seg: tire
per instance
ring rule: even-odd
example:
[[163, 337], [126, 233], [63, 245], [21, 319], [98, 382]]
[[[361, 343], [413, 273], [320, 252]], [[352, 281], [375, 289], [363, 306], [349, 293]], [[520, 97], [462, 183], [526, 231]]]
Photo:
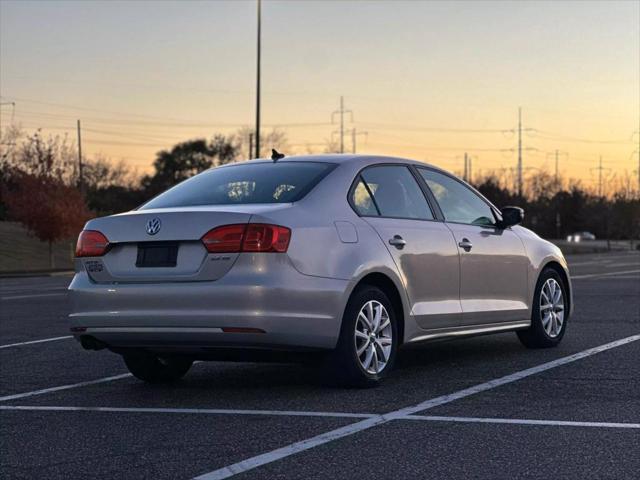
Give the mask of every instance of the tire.
[[[529, 329], [517, 331], [518, 339], [528, 348], [546, 348], [558, 346], [565, 334], [567, 326], [569, 301], [567, 293], [567, 287], [557, 271], [548, 267], [541, 273], [536, 286], [532, 309], [531, 325]], [[555, 290], [551, 290], [551, 285], [560, 290], [560, 296], [554, 295]]]
[[[365, 388], [379, 385], [383, 378], [392, 370], [398, 346], [398, 332], [397, 317], [392, 304], [383, 291], [376, 287], [365, 285], [357, 289], [351, 296], [346, 307], [342, 321], [341, 331], [337, 346], [329, 356], [326, 368], [330, 382], [342, 386]], [[376, 327], [367, 323], [360, 315], [362, 310], [365, 317], [375, 320], [379, 318], [377, 332], [369, 331], [368, 326]], [[380, 317], [375, 316], [380, 311]], [[360, 348], [362, 353], [358, 354]]]
[[171, 357], [161, 357], [151, 354], [127, 354], [123, 356], [125, 364], [131, 373], [137, 378], [145, 382], [153, 384], [169, 383], [177, 381], [187, 373], [193, 363], [190, 359]]

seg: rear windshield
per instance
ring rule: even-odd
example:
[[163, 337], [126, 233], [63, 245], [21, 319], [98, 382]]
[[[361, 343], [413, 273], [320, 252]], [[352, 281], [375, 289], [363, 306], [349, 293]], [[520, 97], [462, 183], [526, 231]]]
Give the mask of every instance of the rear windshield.
[[288, 162], [241, 164], [208, 170], [189, 179], [175, 186], [146, 203], [139, 209], [144, 210], [148, 209], [203, 205], [228, 205], [285, 203], [294, 202], [301, 199], [325, 176], [334, 168], [335, 164], [314, 162]]

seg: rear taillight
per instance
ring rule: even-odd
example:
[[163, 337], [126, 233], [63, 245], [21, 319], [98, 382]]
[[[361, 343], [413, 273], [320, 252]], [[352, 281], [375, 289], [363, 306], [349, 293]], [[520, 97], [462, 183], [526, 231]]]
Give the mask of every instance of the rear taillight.
[[280, 226], [264, 224], [248, 224], [245, 234], [242, 251], [249, 252], [278, 252], [282, 253], [287, 251], [288, 246], [291, 235], [290, 229]]
[[263, 224], [248, 224], [244, 225], [230, 225], [218, 227], [210, 231], [202, 237], [202, 242], [209, 253], [265, 252], [276, 252], [283, 253], [287, 251], [291, 235], [291, 229], [284, 227], [275, 225]]
[[86, 257], [101, 256], [106, 253], [109, 247], [109, 242], [105, 235], [98, 231], [88, 230], [83, 230], [80, 234], [77, 242], [75, 254], [76, 257]]
[[239, 252], [241, 248], [246, 225], [228, 225], [215, 228], [203, 236], [201, 240], [209, 253], [226, 253]]

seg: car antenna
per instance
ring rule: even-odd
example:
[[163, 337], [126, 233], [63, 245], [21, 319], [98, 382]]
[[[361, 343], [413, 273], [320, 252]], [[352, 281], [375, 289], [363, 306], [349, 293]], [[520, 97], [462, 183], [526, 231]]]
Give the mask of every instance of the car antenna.
[[272, 149], [272, 153], [271, 158], [275, 164], [278, 160], [279, 160], [285, 157], [285, 155], [281, 153], [274, 149]]

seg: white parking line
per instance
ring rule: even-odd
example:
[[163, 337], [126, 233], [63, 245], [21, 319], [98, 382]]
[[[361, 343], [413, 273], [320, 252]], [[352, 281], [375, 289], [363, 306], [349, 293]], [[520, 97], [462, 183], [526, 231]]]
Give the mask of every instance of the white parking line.
[[377, 414], [332, 412], [300, 411], [258, 410], [240, 410], [195, 408], [167, 408], [123, 407], [93, 407], [71, 406], [26, 406], [0, 405], [0, 410], [41, 411], [68, 411], [111, 412], [134, 413], [161, 413], [184, 414], [205, 414], [228, 415], [251, 415], [274, 416], [313, 417], [340, 418], [367, 418], [379, 416]]
[[545, 426], [593, 427], [596, 428], [613, 428], [640, 429], [640, 423], [624, 423], [602, 422], [567, 421], [553, 420], [518, 419], [502, 418], [465, 417], [445, 416], [432, 416], [410, 415], [400, 418], [403, 420], [412, 420], [435, 421], [450, 422], [473, 423], [502, 424], [532, 425]]
[[[379, 417], [379, 414], [365, 413], [302, 411], [227, 409], [191, 408], [118, 407], [55, 406], [28, 405], [0, 405], [0, 410], [11, 411], [41, 411], [64, 412], [94, 412], [184, 414], [225, 415], [242, 415], [304, 417], [340, 418], [370, 418]], [[583, 427], [606, 428], [640, 429], [640, 423], [598, 422], [551, 420], [500, 418], [447, 416], [408, 415], [399, 417], [394, 420], [411, 420], [445, 422], [472, 423], [503, 424]]]
[[66, 295], [66, 292], [62, 293], [45, 293], [39, 294], [17, 295], [0, 297], [0, 300], [4, 301], [9, 300], [23, 299], [28, 298], [47, 297], [62, 296]]
[[318, 435], [224, 467], [198, 476], [195, 480], [214, 480], [227, 478], [330, 442], [406, 416], [442, 405], [504, 385], [585, 358], [607, 350], [640, 340], [640, 334], [631, 336], [609, 343], [527, 369], [456, 392], [431, 399], [412, 406], [393, 411], [383, 415], [379, 415], [330, 431]]
[[44, 394], [64, 390], [86, 386], [109, 382], [112, 381], [127, 378], [133, 375], [129, 373], [117, 375], [94, 380], [65, 385], [27, 392], [0, 397], [0, 402], [2, 402]]
[[61, 336], [59, 337], [55, 337], [43, 339], [29, 341], [4, 345], [0, 345], [0, 349], [34, 344], [49, 342], [61, 340], [73, 338], [73, 336]]
[[597, 273], [591, 274], [587, 274], [571, 276], [571, 280], [591, 278], [624, 275], [631, 274], [640, 273], [640, 269], [638, 270], [631, 270], [615, 272]]

